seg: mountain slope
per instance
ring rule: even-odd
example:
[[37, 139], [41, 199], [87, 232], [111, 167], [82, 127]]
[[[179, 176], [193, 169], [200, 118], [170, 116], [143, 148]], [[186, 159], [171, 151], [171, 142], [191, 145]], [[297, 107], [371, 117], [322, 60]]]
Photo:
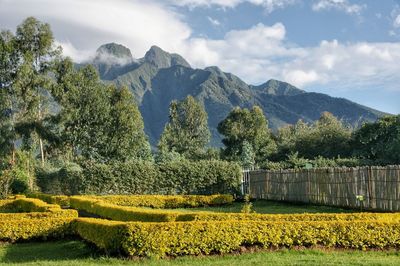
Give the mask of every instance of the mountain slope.
[[129, 87], [134, 94], [144, 119], [146, 132], [149, 136], [152, 145], [156, 144], [168, 118], [168, 107], [172, 100], [181, 100], [190, 94], [204, 104], [209, 117], [208, 121], [212, 135], [212, 145], [219, 146], [221, 138], [216, 129], [219, 122], [236, 106], [250, 108], [255, 105], [261, 106], [269, 121], [271, 128], [275, 129], [285, 125], [295, 123], [300, 119], [309, 122], [319, 119], [321, 112], [328, 111], [348, 123], [355, 124], [365, 121], [373, 121], [385, 114], [342, 98], [335, 98], [321, 93], [309, 93], [299, 89], [287, 83], [275, 80], [270, 80], [258, 86], [249, 85], [233, 74], [223, 72], [216, 66], [193, 70], [184, 58], [179, 55], [166, 52], [153, 45], [143, 58], [134, 59], [128, 49], [113, 43], [104, 45], [97, 50], [97, 54], [92, 63], [99, 71], [101, 78], [106, 81]]

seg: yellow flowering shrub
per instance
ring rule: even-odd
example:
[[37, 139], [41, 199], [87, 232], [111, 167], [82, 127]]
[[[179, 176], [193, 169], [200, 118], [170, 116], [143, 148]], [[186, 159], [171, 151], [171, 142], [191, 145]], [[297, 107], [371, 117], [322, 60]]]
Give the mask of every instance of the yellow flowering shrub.
[[396, 221], [400, 221], [400, 214], [394, 213], [344, 213], [300, 214], [255, 214], [233, 213], [226, 213], [208, 212], [202, 211], [192, 212], [173, 210], [151, 209], [132, 207], [119, 206], [103, 202], [95, 198], [90, 198], [82, 196], [74, 196], [70, 198], [71, 206], [76, 209], [83, 210], [90, 213], [98, 215], [102, 217], [118, 221], [160, 222], [183, 221], [213, 221], [236, 220], [276, 221], [328, 221], [341, 220], [345, 221], [360, 220], [371, 220]]
[[30, 198], [36, 198], [51, 204], [57, 204], [61, 206], [67, 207], [70, 206], [69, 200], [69, 196], [63, 195], [54, 195], [39, 193], [31, 193], [26, 195]]
[[156, 257], [221, 253], [225, 253], [237, 250], [242, 246], [283, 247], [323, 245], [329, 247], [354, 248], [358, 249], [400, 247], [400, 223], [396, 221], [313, 221], [291, 222], [243, 221], [232, 220], [228, 221], [210, 221], [154, 223], [130, 222], [126, 223], [96, 219], [81, 218], [76, 220], [75, 227], [76, 233], [84, 239], [111, 253], [118, 252], [131, 256], [139, 256]]
[[11, 219], [2, 219], [0, 223], [0, 241], [12, 241], [34, 239], [46, 239], [50, 237], [62, 237], [73, 234], [72, 226], [72, 222], [75, 218], [43, 218], [31, 217], [33, 218]]

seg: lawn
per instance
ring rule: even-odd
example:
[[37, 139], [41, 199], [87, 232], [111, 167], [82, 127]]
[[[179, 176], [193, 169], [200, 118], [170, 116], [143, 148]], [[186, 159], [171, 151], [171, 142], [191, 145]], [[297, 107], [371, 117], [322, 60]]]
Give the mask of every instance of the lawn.
[[[358, 212], [354, 210], [343, 209], [336, 207], [323, 206], [304, 204], [296, 204], [273, 201], [259, 200], [252, 202], [253, 209], [256, 213], [271, 214], [283, 214], [306, 213], [333, 213], [354, 212]], [[201, 211], [224, 212], [240, 212], [242, 208], [244, 203], [237, 202], [233, 203], [234, 204], [218, 207], [206, 207], [200, 208], [180, 209], [178, 210], [185, 211]]]
[[163, 260], [148, 259], [136, 260], [109, 258], [98, 254], [82, 242], [73, 240], [39, 243], [10, 244], [0, 245], [0, 265], [63, 265], [67, 266], [90, 265], [151, 265], [155, 266], [168, 265], [197, 265], [201, 266], [212, 265], [304, 265], [399, 265], [400, 257], [400, 252], [396, 251], [368, 251], [364, 252], [360, 251], [332, 251], [310, 250], [292, 250], [268, 251], [238, 255], [212, 256], [206, 257], [183, 257], [175, 259]]

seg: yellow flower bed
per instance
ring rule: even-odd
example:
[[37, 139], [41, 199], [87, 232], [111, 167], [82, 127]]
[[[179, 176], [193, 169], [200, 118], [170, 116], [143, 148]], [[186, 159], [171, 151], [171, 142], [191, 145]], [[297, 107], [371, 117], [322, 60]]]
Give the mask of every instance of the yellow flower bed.
[[242, 246], [256, 245], [263, 247], [285, 247], [302, 246], [306, 247], [318, 245], [329, 247], [356, 248], [358, 249], [400, 247], [400, 223], [396, 221], [385, 222], [381, 221], [314, 221], [292, 222], [240, 221], [235, 220], [225, 221], [215, 221], [207, 222], [203, 221], [187, 222], [151, 223], [131, 222], [127, 223], [95, 219], [77, 219], [75, 229], [78, 235], [108, 252], [121, 252], [130, 256], [141, 256], [156, 257], [220, 253], [225, 253], [237, 250]]

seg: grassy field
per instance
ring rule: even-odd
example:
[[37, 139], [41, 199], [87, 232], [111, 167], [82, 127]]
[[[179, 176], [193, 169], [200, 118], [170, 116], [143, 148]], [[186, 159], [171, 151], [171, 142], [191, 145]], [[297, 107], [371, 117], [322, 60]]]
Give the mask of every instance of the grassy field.
[[[358, 211], [338, 208], [336, 207], [321, 206], [304, 204], [296, 204], [280, 202], [260, 200], [252, 202], [253, 209], [256, 213], [273, 214], [282, 214], [305, 213], [331, 213], [354, 212]], [[180, 209], [178, 210], [185, 211], [201, 211], [224, 212], [240, 212], [242, 208], [244, 203], [237, 202], [233, 203], [234, 204], [218, 207], [206, 207], [200, 208]]]
[[196, 265], [200, 266], [215, 265], [307, 265], [399, 265], [400, 257], [400, 252], [392, 251], [369, 251], [365, 252], [359, 251], [332, 251], [310, 250], [292, 250], [266, 251], [236, 255], [197, 257], [183, 257], [175, 259], [161, 260], [150, 259], [136, 260], [109, 258], [99, 255], [84, 243], [79, 241], [70, 240], [64, 241], [37, 243], [12, 244], [0, 245], [0, 265], [63, 265], [67, 266], [90, 265], [150, 265], [154, 266], [169, 265]]

